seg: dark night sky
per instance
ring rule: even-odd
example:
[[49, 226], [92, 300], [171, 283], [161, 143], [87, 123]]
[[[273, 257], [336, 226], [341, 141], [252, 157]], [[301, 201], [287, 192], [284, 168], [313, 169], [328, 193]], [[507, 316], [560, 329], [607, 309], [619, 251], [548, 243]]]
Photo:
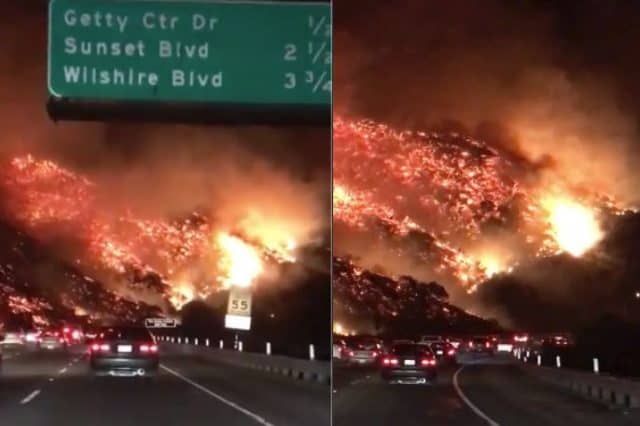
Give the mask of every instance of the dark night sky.
[[401, 0], [395, 1], [335, 0], [334, 7], [336, 38], [336, 75], [338, 96], [337, 105], [346, 100], [340, 99], [341, 89], [346, 82], [339, 72], [344, 68], [351, 72], [355, 67], [361, 73], [359, 82], [349, 82], [361, 88], [355, 89], [364, 99], [359, 105], [365, 110], [375, 109], [368, 104], [366, 93], [374, 90], [376, 82], [387, 81], [397, 70], [411, 68], [418, 73], [423, 65], [439, 67], [444, 61], [460, 61], [481, 53], [487, 62], [512, 62], [510, 67], [494, 69], [505, 72], [504, 78], [512, 77], [526, 67], [549, 65], [563, 69], [573, 78], [593, 76], [607, 80], [614, 88], [619, 102], [638, 119], [640, 115], [640, 81], [637, 77], [640, 70], [640, 55], [636, 54], [640, 37], [640, 1], [506, 1], [466, 0], [442, 1]]

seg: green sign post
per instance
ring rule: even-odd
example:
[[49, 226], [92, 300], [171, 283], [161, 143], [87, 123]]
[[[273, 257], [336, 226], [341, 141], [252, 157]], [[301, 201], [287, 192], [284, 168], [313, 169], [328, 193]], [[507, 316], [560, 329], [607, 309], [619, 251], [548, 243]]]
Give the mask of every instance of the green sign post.
[[205, 105], [267, 112], [274, 110], [282, 112], [305, 108], [310, 111], [326, 111], [330, 109], [332, 80], [331, 16], [329, 3], [244, 1], [80, 0], [51, 0], [49, 9], [48, 86], [50, 98], [55, 101], [66, 100], [82, 103], [136, 103], [140, 105], [189, 105], [201, 108]]

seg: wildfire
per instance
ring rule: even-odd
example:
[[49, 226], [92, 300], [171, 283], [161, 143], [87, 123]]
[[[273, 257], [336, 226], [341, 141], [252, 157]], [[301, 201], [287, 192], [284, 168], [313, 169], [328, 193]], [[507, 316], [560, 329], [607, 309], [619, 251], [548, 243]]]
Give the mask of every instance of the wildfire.
[[220, 260], [220, 268], [227, 274], [219, 279], [225, 288], [233, 286], [246, 287], [251, 286], [255, 280], [263, 271], [263, 266], [261, 257], [259, 251], [239, 238], [225, 233], [220, 233], [217, 237], [216, 241], [223, 254]]
[[548, 197], [543, 200], [542, 204], [548, 215], [548, 220], [551, 228], [548, 232], [551, 234], [561, 250], [567, 252], [576, 257], [580, 256], [597, 244], [604, 237], [594, 211], [587, 207], [571, 200], [562, 198]]
[[[529, 257], [546, 256], [565, 251], [575, 256], [582, 255], [602, 238], [603, 233], [596, 213], [603, 209], [618, 215], [623, 209], [615, 200], [592, 191], [563, 187], [563, 181], [556, 182], [558, 193], [564, 196], [546, 197], [550, 189], [536, 180], [523, 180], [521, 176], [536, 172], [535, 166], [524, 159], [491, 147], [486, 142], [454, 132], [436, 132], [401, 130], [370, 120], [355, 120], [335, 115], [334, 120], [334, 222], [354, 232], [376, 235], [385, 249], [402, 258], [412, 257], [435, 273], [435, 279], [443, 274], [473, 291], [479, 283], [500, 272], [509, 271], [520, 261]], [[495, 245], [494, 234], [486, 230], [499, 230], [498, 235], [509, 235], [509, 247], [518, 247], [509, 253], [479, 247]]]
[[295, 252], [299, 244], [299, 236], [281, 212], [268, 216], [257, 206], [248, 206], [246, 216], [237, 218], [234, 234], [218, 230], [210, 218], [194, 212], [181, 219], [151, 218], [136, 217], [129, 211], [106, 211], [96, 203], [98, 187], [88, 179], [60, 166], [53, 161], [42, 160], [29, 155], [14, 158], [4, 170], [1, 183], [5, 192], [5, 208], [15, 222], [36, 238], [46, 241], [62, 237], [86, 248], [85, 256], [73, 262], [94, 271], [104, 270], [124, 276], [144, 277], [150, 275], [157, 276], [167, 287], [165, 297], [178, 309], [195, 298], [205, 298], [214, 292], [232, 285], [247, 287], [253, 284], [264, 271], [267, 263], [287, 263], [296, 262]]

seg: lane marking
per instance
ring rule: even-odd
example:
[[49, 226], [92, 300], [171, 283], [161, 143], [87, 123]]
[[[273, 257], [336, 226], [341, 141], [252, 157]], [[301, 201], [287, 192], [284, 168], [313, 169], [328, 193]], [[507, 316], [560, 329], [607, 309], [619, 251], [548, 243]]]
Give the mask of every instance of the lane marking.
[[64, 374], [67, 370], [66, 366], [65, 368], [62, 368], [59, 372], [60, 374]]
[[21, 405], [22, 403], [23, 405], [28, 403], [40, 394], [40, 389], [37, 389], [30, 394], [21, 401]]
[[499, 424], [483, 412], [475, 405], [471, 402], [469, 398], [464, 394], [458, 382], [458, 376], [461, 371], [467, 366], [463, 365], [454, 373], [452, 381], [455, 390], [462, 401], [478, 416], [487, 422], [491, 426], [499, 426]]
[[212, 397], [242, 413], [251, 418], [260, 424], [267, 426], [275, 426], [262, 417], [239, 405], [219, 395], [205, 387], [197, 383], [161, 363], [161, 368], [169, 373], [191, 385]]

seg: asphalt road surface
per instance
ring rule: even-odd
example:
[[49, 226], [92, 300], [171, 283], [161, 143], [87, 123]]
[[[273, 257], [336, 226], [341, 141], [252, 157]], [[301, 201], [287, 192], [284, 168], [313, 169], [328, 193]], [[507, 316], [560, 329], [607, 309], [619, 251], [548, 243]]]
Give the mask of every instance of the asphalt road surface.
[[[382, 381], [374, 367], [349, 366], [339, 362], [334, 362], [333, 377], [333, 426], [376, 425], [457, 425], [471, 426], [478, 425], [551, 426], [640, 425], [640, 411], [611, 410], [601, 405], [583, 400], [527, 375], [509, 359], [500, 358], [460, 359], [466, 364], [462, 370], [457, 366], [443, 368], [436, 383], [425, 385], [390, 385]], [[453, 378], [458, 371], [455, 382]]]
[[151, 380], [126, 377], [94, 377], [89, 374], [84, 348], [77, 347], [65, 353], [28, 351], [24, 350], [6, 352], [0, 379], [0, 425], [41, 426], [161, 426], [186, 425], [193, 426], [218, 424], [228, 426], [260, 424], [278, 426], [311, 425], [330, 425], [330, 393], [326, 385], [297, 381], [261, 372], [199, 361], [179, 355], [162, 354], [160, 375]]

